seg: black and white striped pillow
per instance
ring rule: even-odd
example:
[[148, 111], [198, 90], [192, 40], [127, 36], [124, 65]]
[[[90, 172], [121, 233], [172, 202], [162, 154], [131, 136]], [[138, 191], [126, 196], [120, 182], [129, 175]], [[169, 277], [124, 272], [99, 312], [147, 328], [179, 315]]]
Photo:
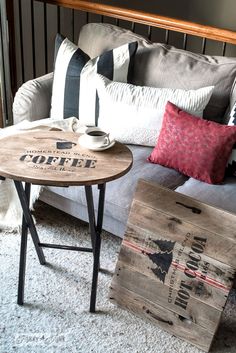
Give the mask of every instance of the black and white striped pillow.
[[137, 49], [138, 43], [134, 42], [126, 44], [102, 54], [98, 57], [92, 59], [77, 46], [69, 40], [58, 34], [56, 38], [55, 45], [54, 73], [50, 116], [53, 119], [63, 119], [73, 116], [77, 117], [86, 125], [96, 125], [99, 107], [95, 84], [93, 79], [95, 74], [99, 73], [112, 80], [123, 82], [129, 82], [131, 77], [133, 63], [133, 59]]
[[[233, 149], [230, 157], [228, 163], [226, 173], [228, 176], [232, 176], [232, 175], [236, 176], [236, 143], [233, 147]], [[230, 113], [230, 118], [228, 124], [229, 125], [236, 125], [236, 101], [235, 101]]]
[[236, 101], [235, 101], [230, 113], [230, 117], [228, 125], [236, 125]]

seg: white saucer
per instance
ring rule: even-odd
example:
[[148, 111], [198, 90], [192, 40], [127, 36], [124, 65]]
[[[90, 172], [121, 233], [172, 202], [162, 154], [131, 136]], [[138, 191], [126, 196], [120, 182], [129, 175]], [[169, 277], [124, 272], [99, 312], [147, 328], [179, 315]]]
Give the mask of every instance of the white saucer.
[[86, 141], [86, 135], [81, 135], [78, 140], [78, 141], [81, 146], [93, 151], [103, 151], [110, 148], [115, 144], [115, 140], [113, 139], [110, 143], [109, 145], [104, 146], [100, 146], [92, 145], [88, 144], [88, 141]]

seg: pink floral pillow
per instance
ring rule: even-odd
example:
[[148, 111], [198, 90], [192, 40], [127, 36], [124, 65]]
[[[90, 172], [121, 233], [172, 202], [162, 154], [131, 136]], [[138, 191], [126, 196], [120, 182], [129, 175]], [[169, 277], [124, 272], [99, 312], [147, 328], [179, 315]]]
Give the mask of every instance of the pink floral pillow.
[[175, 169], [186, 175], [205, 182], [213, 184], [221, 183], [223, 181], [227, 162], [231, 153], [233, 145], [236, 141], [236, 126], [228, 126], [205, 120], [194, 116], [180, 109], [169, 101], [166, 106], [161, 131], [156, 145], [148, 159], [151, 162]]

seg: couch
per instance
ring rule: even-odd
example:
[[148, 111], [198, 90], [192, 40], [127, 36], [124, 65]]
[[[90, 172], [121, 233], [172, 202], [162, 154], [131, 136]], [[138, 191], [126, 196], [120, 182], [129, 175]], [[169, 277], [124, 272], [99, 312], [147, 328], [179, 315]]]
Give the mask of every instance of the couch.
[[[236, 98], [235, 80], [236, 74], [236, 58], [216, 57], [196, 54], [160, 43], [153, 43], [144, 37], [122, 28], [109, 24], [91, 23], [85, 25], [80, 32], [78, 46], [86, 53], [93, 58], [108, 50], [134, 41], [138, 41], [138, 48], [135, 56], [131, 84], [142, 86], [190, 90], [208, 86], [214, 86], [212, 97], [203, 112], [204, 119], [214, 120], [223, 124], [227, 124]], [[140, 178], [154, 182], [181, 193], [192, 197], [230, 212], [236, 213], [236, 180], [234, 176], [225, 177], [223, 183], [217, 184], [210, 184], [190, 177], [172, 168], [148, 162], [147, 159], [154, 147], [132, 143], [128, 145], [133, 154], [134, 161], [132, 169], [128, 174], [117, 180], [107, 184], [103, 228], [108, 231], [120, 237], [124, 235], [129, 212], [134, 192], [137, 182]], [[15, 97], [13, 106], [14, 124], [26, 119], [31, 121], [50, 117], [53, 76], [53, 72], [43, 76], [24, 83], [19, 89]], [[57, 188], [53, 187], [44, 187], [39, 199], [82, 220], [88, 221], [85, 195], [82, 187]], [[97, 191], [94, 187], [95, 201], [97, 200]]]

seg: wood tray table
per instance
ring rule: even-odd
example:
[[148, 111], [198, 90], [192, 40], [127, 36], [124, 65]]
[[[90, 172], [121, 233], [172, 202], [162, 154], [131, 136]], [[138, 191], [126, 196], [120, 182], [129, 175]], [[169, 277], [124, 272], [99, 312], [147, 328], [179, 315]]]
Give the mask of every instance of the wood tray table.
[[[17, 303], [23, 306], [24, 296], [24, 290], [26, 259], [27, 241], [27, 234], [29, 229], [40, 263], [45, 265], [45, 258], [42, 248], [46, 247], [69, 250], [92, 252], [94, 257], [92, 284], [90, 303], [90, 312], [95, 312], [97, 284], [99, 265], [100, 249], [105, 195], [105, 186], [107, 182], [117, 179], [127, 173], [130, 169], [132, 165], [132, 152], [125, 146], [116, 142], [114, 146], [102, 152], [94, 152], [81, 147], [78, 143], [79, 134], [68, 132], [58, 131], [30, 132], [9, 136], [0, 140], [0, 174], [2, 178], [9, 178], [14, 180], [15, 185], [21, 204], [23, 212], [20, 257], [18, 291], [18, 296]], [[85, 187], [92, 247], [90, 248], [41, 243], [29, 209], [30, 190], [31, 184], [56, 186], [58, 187], [81, 186]], [[95, 218], [92, 185], [98, 185], [99, 191], [98, 210], [97, 219]], [[25, 181], [25, 188], [21, 183]]]

